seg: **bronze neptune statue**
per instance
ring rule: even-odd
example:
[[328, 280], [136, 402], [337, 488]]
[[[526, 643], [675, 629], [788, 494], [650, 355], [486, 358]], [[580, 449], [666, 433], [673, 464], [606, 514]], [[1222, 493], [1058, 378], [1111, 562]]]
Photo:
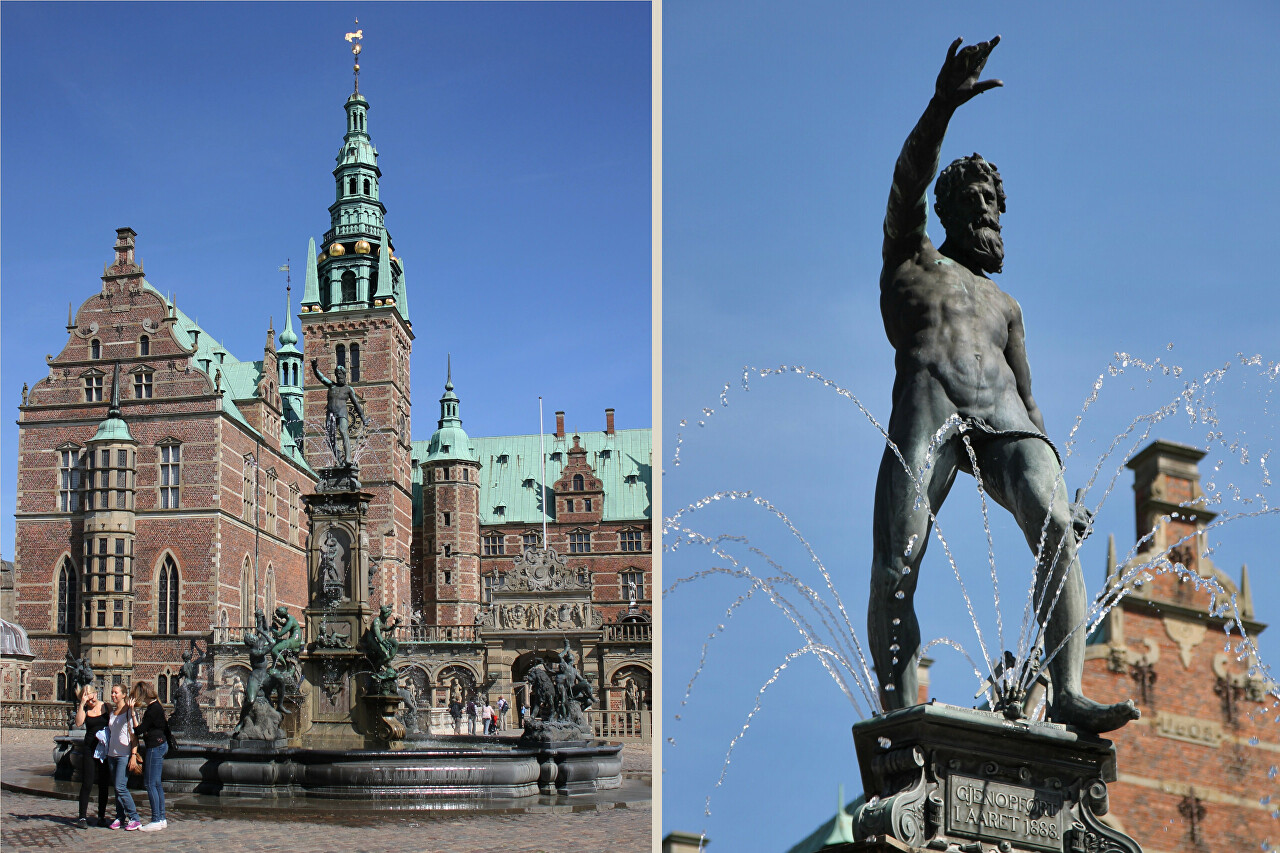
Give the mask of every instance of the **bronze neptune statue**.
[[947, 237], [937, 249], [926, 234], [927, 188], [938, 168], [941, 145], [952, 113], [972, 98], [1002, 84], [999, 80], [978, 81], [998, 38], [960, 49], [960, 38], [951, 45], [928, 106], [907, 139], [896, 162], [884, 225], [881, 309], [886, 333], [897, 354], [892, 413], [875, 493], [869, 636], [884, 707], [890, 711], [916, 702], [920, 631], [912, 602], [933, 520], [959, 471], [980, 475], [986, 492], [1013, 515], [1038, 559], [1035, 588], [1036, 617], [1042, 628], [1052, 686], [1049, 719], [1095, 733], [1116, 729], [1140, 715], [1131, 700], [1104, 706], [1081, 695], [1086, 595], [1077, 553], [1078, 538], [1088, 531], [1089, 515], [1069, 504], [1057, 453], [1047, 437], [1043, 419], [1032, 395], [1020, 305], [987, 277], [1001, 271], [1004, 254], [999, 224], [1006, 197], [997, 168], [976, 154], [952, 162], [937, 179], [935, 208]]

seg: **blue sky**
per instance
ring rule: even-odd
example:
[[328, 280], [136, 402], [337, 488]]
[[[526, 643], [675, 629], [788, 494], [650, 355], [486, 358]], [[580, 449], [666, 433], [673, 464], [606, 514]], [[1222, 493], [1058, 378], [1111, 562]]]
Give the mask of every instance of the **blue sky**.
[[[1228, 497], [1238, 488], [1247, 505], [1228, 499], [1219, 511], [1251, 511], [1280, 501], [1259, 462], [1275, 445], [1280, 285], [1271, 258], [1280, 185], [1274, 146], [1280, 130], [1280, 74], [1274, 49], [1280, 16], [1273, 4], [1239, 3], [1209, 9], [1188, 3], [1076, 4], [908, 4], [830, 2], [673, 2], [664, 6], [664, 279], [663, 354], [664, 514], [721, 490], [750, 490], [785, 512], [829, 568], [858, 635], [864, 639], [873, 487], [883, 440], [851, 402], [803, 375], [752, 377], [750, 392], [741, 391], [743, 366], [804, 365], [853, 392], [882, 424], [888, 420], [893, 364], [878, 310], [881, 226], [895, 158], [929, 98], [949, 42], [1002, 36], [984, 75], [1006, 83], [962, 107], [949, 128], [942, 162], [977, 151], [1000, 167], [1009, 199], [1004, 218], [1005, 272], [995, 278], [1024, 308], [1034, 392], [1054, 440], [1070, 450], [1067, 478], [1072, 491], [1100, 471], [1087, 499], [1095, 506], [1116, 478], [1081, 557], [1090, 591], [1101, 585], [1108, 532], [1124, 554], [1135, 542], [1131, 475], [1122, 464], [1138, 433], [1106, 452], [1135, 418], [1175, 399], [1186, 382], [1230, 363], [1211, 396], [1221, 421], [1214, 427], [1180, 412], [1161, 422], [1150, 435], [1208, 448], [1201, 473]], [[715, 850], [785, 850], [832, 813], [840, 782], [850, 798], [861, 788], [849, 731], [858, 714], [811, 656], [793, 663], [767, 691], [718, 788], [725, 752], [774, 669], [804, 641], [771, 605], [755, 598], [725, 617], [746, 586], [722, 577], [681, 587], [664, 599], [664, 830], [706, 831]], [[997, 646], [997, 625], [980, 507], [969, 478], [961, 476], [940, 517], [988, 643]], [[1280, 623], [1280, 577], [1273, 558], [1280, 516], [1225, 525], [1213, 539], [1215, 562], [1234, 579], [1248, 562], [1260, 620]], [[701, 533], [742, 535], [814, 587], [822, 583], [808, 556], [771, 515], [749, 502], [721, 500], [687, 518]], [[917, 601], [926, 639], [946, 636], [982, 657], [956, 582], [935, 539], [926, 557]], [[1033, 563], [1020, 534], [998, 508], [991, 509], [1006, 638], [1017, 634]], [[968, 706], [978, 685], [961, 654], [934, 648], [933, 696]], [[664, 556], [664, 584], [724, 562], [695, 547]], [[722, 625], [687, 705], [680, 705], [707, 636]], [[1265, 661], [1280, 653], [1275, 628], [1260, 641]], [[1100, 376], [1103, 386], [1072, 437], [1072, 429]], [[729, 548], [765, 574], [775, 574], [740, 545]], [[930, 233], [940, 244], [942, 232], [931, 212]]]
[[68, 301], [78, 306], [95, 293], [118, 226], [134, 227], [148, 279], [241, 359], [259, 358], [269, 318], [284, 329], [285, 279], [277, 268], [292, 258], [296, 313], [308, 242], [328, 230], [334, 161], [345, 126], [343, 105], [352, 88], [351, 55], [343, 38], [358, 13], [364, 34], [360, 88], [370, 102], [369, 129], [379, 154], [387, 222], [405, 264], [416, 336], [412, 361], [415, 440], [428, 438], [437, 420], [448, 352], [466, 427], [474, 436], [537, 432], [537, 396], [544, 396], [548, 426], [556, 409], [565, 409], [569, 429], [604, 429], [604, 408], [616, 407], [618, 429], [651, 424], [651, 29], [648, 3], [70, 4], [7, 2], [0, 8], [3, 136], [0, 240], [4, 242], [0, 381], [9, 414], [0, 423], [0, 555], [12, 558], [17, 416], [21, 385], [41, 378], [45, 354], [61, 351]]

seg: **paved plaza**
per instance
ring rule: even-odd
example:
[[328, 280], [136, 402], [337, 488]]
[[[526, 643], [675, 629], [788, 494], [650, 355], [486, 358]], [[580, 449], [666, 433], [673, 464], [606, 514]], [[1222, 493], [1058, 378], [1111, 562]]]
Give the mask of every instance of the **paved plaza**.
[[[518, 814], [379, 812], [348, 808], [271, 811], [230, 807], [224, 809], [167, 807], [169, 824], [164, 832], [146, 833], [74, 828], [77, 802], [5, 790], [0, 796], [0, 850], [98, 850], [122, 845], [130, 851], [166, 851], [234, 853], [277, 853], [281, 851], [307, 851], [311, 853], [405, 853], [409, 851], [545, 853], [649, 852], [652, 812], [649, 802], [594, 804], [575, 812], [572, 805]], [[53, 731], [5, 729], [0, 737], [0, 768], [6, 780], [24, 769], [50, 768]], [[624, 773], [628, 787], [648, 782], [652, 756], [648, 747], [624, 747]], [[142, 790], [134, 793], [144, 820], [149, 813]], [[96, 809], [96, 792], [89, 811]]]

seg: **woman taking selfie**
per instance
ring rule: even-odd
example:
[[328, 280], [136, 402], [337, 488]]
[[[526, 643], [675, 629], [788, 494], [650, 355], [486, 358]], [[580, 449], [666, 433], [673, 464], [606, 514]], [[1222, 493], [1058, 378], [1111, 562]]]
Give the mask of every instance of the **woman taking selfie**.
[[145, 748], [143, 776], [150, 804], [152, 821], [141, 827], [142, 831], [156, 831], [165, 829], [167, 825], [165, 810], [164, 792], [161, 784], [163, 759], [168, 750], [168, 726], [163, 707], [151, 682], [139, 681], [134, 684], [130, 694], [130, 700], [136, 708], [145, 708], [135, 731], [138, 742]]
[[111, 708], [98, 700], [95, 687], [91, 684], [83, 688], [76, 710], [74, 727], [84, 726], [85, 734], [81, 750], [80, 769], [82, 780], [79, 798], [79, 817], [75, 825], [82, 829], [88, 828], [88, 807], [95, 781], [98, 787], [98, 826], [108, 826], [106, 812], [110, 785], [106, 761], [107, 739], [106, 731], [110, 716]]
[[123, 687], [117, 683], [111, 689], [112, 710], [109, 718], [107, 758], [110, 775], [114, 782], [117, 804], [117, 818], [110, 826], [111, 830], [123, 828], [129, 831], [140, 829], [141, 823], [133, 798], [127, 787], [128, 781], [127, 765], [132, 748], [133, 734], [132, 708], [129, 704]]

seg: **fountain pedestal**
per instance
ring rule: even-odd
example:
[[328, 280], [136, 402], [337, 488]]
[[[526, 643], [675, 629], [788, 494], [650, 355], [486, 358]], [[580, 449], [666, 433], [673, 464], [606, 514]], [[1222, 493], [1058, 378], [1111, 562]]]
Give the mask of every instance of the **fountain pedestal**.
[[369, 604], [370, 573], [365, 520], [372, 494], [359, 491], [358, 470], [350, 466], [321, 470], [317, 493], [303, 496], [310, 525], [308, 552], [308, 604], [304, 612], [306, 637], [311, 641], [300, 657], [306, 682], [310, 685], [299, 728], [309, 744], [333, 748], [386, 748], [389, 738], [383, 737], [377, 722], [382, 718], [360, 698], [374, 690], [369, 678], [361, 672], [369, 668], [359, 644], [364, 627], [377, 610]]
[[1058, 724], [1008, 720], [1000, 714], [933, 703], [906, 708], [857, 723], [852, 730], [867, 801], [852, 814], [856, 843], [839, 848], [851, 851], [951, 850], [966, 853], [1045, 851], [1049, 853], [1142, 853], [1137, 843], [1103, 821], [1108, 808], [1107, 783], [1116, 780], [1116, 755], [1111, 741], [1074, 731]]

